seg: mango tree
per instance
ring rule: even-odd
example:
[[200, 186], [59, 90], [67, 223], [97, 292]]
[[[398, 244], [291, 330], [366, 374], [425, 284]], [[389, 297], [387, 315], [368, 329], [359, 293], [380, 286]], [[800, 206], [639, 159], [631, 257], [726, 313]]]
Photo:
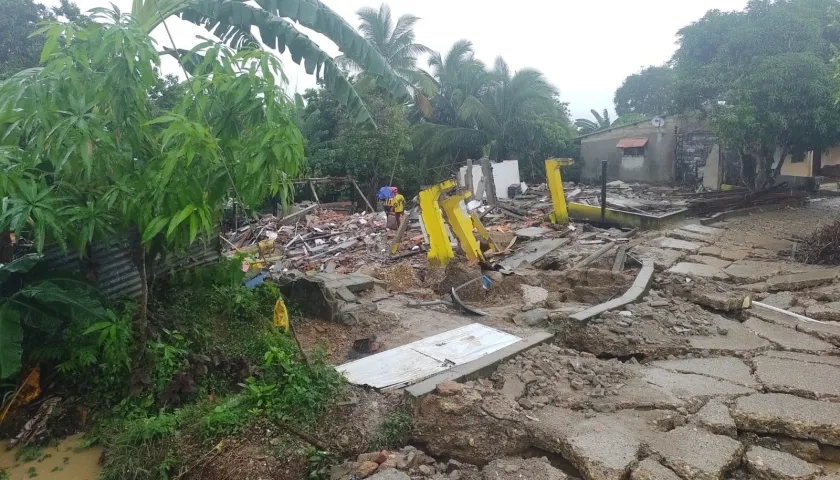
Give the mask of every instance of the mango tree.
[[[303, 138], [289, 117], [289, 100], [283, 92], [285, 79], [278, 58], [264, 50], [241, 48], [235, 51], [221, 44], [205, 43], [187, 55], [194, 67], [182, 100], [159, 116], [160, 105], [154, 105], [150, 94], [158, 83], [159, 56], [144, 27], [135, 20], [114, 10], [95, 10], [91, 22], [46, 25], [41, 29], [47, 38], [42, 55], [43, 68], [22, 71], [0, 84], [0, 208], [0, 231], [13, 231], [18, 239], [30, 240], [36, 252], [53, 243], [67, 249], [68, 243], [82, 257], [91, 243], [119, 240], [138, 235], [137, 264], [143, 274], [164, 252], [182, 250], [200, 237], [214, 236], [225, 204], [233, 196], [250, 208], [272, 195], [287, 196], [303, 159]], [[20, 315], [1, 315], [0, 332], [17, 332]], [[144, 288], [136, 332], [144, 332], [147, 292]]]

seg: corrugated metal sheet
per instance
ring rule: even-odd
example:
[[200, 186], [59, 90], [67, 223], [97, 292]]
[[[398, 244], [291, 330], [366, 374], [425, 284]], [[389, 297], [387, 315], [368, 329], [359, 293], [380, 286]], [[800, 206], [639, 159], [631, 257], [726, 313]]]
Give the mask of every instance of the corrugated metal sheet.
[[[135, 298], [139, 297], [142, 291], [142, 278], [133, 260], [133, 245], [136, 245], [137, 239], [133, 238], [116, 243], [91, 245], [88, 258], [82, 260], [74, 250], [64, 254], [56, 247], [44, 251], [44, 259], [53, 270], [84, 273], [89, 279], [94, 279], [98, 288], [107, 296]], [[157, 273], [161, 274], [193, 268], [217, 262], [221, 257], [219, 241], [217, 240], [209, 242], [196, 241], [186, 253], [171, 256], [157, 266]]]
[[624, 138], [619, 141], [616, 148], [635, 148], [644, 147], [648, 141], [648, 137], [643, 137], [641, 138]]
[[350, 383], [369, 386], [381, 390], [388, 390], [407, 386], [444, 371], [454, 366], [466, 363], [522, 340], [518, 337], [480, 324], [474, 323], [361, 359], [338, 366], [336, 369], [345, 376]]

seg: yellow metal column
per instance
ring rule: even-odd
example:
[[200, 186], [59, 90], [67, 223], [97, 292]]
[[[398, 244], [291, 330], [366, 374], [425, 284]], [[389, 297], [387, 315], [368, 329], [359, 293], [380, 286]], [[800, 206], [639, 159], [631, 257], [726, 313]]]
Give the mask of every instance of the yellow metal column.
[[561, 174], [560, 167], [574, 164], [574, 159], [547, 159], [545, 162], [548, 186], [550, 191], [554, 210], [549, 217], [553, 223], [564, 224], [569, 222], [569, 216], [564, 193]]
[[458, 239], [461, 246], [470, 260], [484, 260], [480, 247], [473, 233], [473, 225], [469, 217], [463, 212], [459, 206], [460, 202], [470, 197], [472, 195], [469, 192], [452, 196], [441, 202], [445, 214], [452, 230]]
[[452, 248], [438, 201], [441, 194], [456, 187], [456, 183], [452, 180], [448, 180], [419, 192], [419, 199], [422, 221], [429, 238], [430, 248], [427, 256], [430, 261], [436, 262], [442, 265], [446, 265], [455, 256]]

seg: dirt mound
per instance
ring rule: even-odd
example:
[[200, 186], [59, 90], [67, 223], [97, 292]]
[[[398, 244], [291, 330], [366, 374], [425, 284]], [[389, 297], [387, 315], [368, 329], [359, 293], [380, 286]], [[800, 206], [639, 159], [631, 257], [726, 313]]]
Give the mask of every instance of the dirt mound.
[[375, 269], [372, 276], [385, 282], [387, 291], [404, 293], [417, 288], [421, 283], [414, 267], [408, 261], [403, 261], [392, 266], [379, 268]]
[[517, 405], [490, 386], [486, 387], [480, 385], [474, 388], [465, 388], [458, 395], [450, 396], [428, 395], [419, 400], [414, 417], [414, 427], [411, 435], [412, 441], [424, 445], [426, 450], [435, 455], [446, 455], [458, 460], [478, 465], [483, 465], [502, 457], [522, 454], [530, 445], [530, 437], [523, 427]]
[[[460, 299], [471, 304], [484, 306], [508, 304], [522, 300], [522, 292], [520, 287], [521, 277], [514, 275], [503, 276], [497, 272], [488, 272], [487, 276], [491, 281], [489, 288], [485, 289], [482, 281], [477, 281], [457, 290]], [[453, 287], [457, 288], [466, 283], [476, 279], [485, 274], [478, 265], [461, 259], [455, 259], [447, 265], [445, 269], [439, 268], [435, 273], [430, 268], [427, 278], [426, 285], [433, 289], [437, 294], [448, 297]], [[440, 279], [435, 283], [429, 284], [428, 279]]]

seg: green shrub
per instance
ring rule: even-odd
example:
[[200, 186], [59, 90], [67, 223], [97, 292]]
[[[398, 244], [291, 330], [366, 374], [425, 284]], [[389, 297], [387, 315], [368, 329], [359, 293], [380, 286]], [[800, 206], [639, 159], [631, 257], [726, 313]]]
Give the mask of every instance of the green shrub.
[[287, 348], [272, 347], [265, 353], [262, 368], [262, 379], [249, 379], [245, 393], [252, 407], [252, 413], [263, 413], [282, 421], [310, 425], [314, 424], [333, 401], [337, 393], [344, 385], [341, 375], [323, 361], [323, 355], [315, 355], [307, 366], [294, 359], [294, 348], [289, 348], [287, 342]]
[[206, 441], [215, 441], [220, 438], [242, 432], [252, 420], [245, 406], [245, 399], [242, 395], [232, 397], [227, 401], [216, 407], [204, 418], [201, 427], [202, 438]]
[[400, 410], [389, 415], [380, 427], [378, 434], [371, 440], [368, 447], [370, 450], [393, 449], [404, 446], [407, 440], [412, 427], [412, 420], [410, 415], [406, 411]]

